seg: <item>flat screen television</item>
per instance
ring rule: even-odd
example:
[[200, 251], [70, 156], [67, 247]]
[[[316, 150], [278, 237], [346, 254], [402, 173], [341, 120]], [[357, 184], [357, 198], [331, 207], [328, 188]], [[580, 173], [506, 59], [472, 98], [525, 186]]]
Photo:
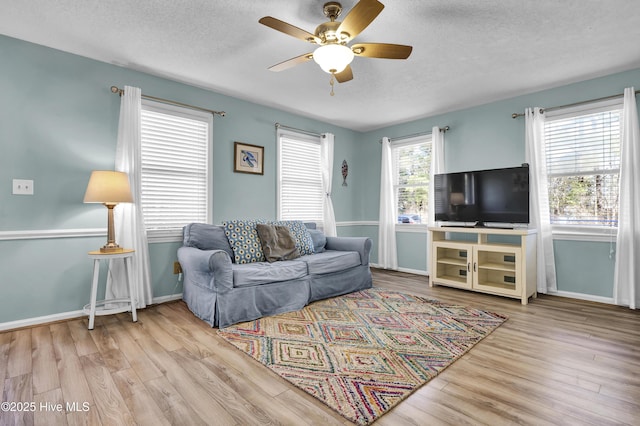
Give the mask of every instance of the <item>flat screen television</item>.
[[434, 175], [435, 221], [461, 223], [466, 226], [507, 226], [511, 224], [529, 224], [529, 168], [527, 164], [517, 167], [439, 174]]

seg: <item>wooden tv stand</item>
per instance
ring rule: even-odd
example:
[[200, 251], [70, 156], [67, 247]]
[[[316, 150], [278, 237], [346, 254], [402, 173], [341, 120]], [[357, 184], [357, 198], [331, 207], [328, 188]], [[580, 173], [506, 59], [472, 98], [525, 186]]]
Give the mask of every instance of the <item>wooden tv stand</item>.
[[[429, 259], [429, 283], [431, 287], [437, 284], [497, 295], [520, 299], [522, 304], [527, 305], [529, 296], [537, 297], [536, 280], [536, 230], [522, 229], [447, 227], [429, 227], [431, 245]], [[507, 236], [508, 242], [488, 241], [490, 236]], [[459, 234], [473, 234], [477, 237], [475, 241], [461, 240]], [[458, 239], [454, 238], [457, 233]]]

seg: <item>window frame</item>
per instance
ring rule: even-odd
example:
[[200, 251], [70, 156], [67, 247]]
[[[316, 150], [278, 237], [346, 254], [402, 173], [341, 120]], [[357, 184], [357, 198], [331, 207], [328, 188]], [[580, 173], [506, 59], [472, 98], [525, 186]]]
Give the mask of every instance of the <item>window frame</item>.
[[[430, 133], [411, 137], [391, 142], [391, 149], [393, 161], [392, 164], [394, 197], [396, 216], [400, 215], [398, 206], [399, 200], [399, 189], [401, 186], [399, 183], [399, 174], [398, 165], [396, 161], [396, 154], [398, 149], [423, 144], [427, 144], [430, 150], [430, 154], [428, 160], [429, 175], [431, 178], [431, 174], [433, 146], [433, 135]], [[431, 198], [427, 191], [427, 205], [424, 217], [421, 217], [421, 223], [400, 223], [396, 221], [395, 225], [401, 232], [421, 232], [426, 230], [428, 226], [430, 210], [429, 202]], [[425, 185], [428, 192], [430, 189], [430, 183], [428, 180]], [[402, 185], [402, 187], [410, 187], [408, 186]]]
[[[617, 237], [617, 226], [590, 225], [580, 224], [564, 224], [552, 223], [551, 228], [554, 239], [564, 240], [591, 241], [610, 242]], [[569, 118], [616, 110], [622, 110], [623, 106], [623, 99], [620, 97], [610, 99], [581, 103], [577, 105], [566, 107], [561, 107], [545, 110], [545, 151], [548, 147], [546, 137], [546, 123]], [[622, 125], [622, 119], [619, 124]], [[617, 170], [619, 175], [619, 167]]]
[[[205, 176], [204, 201], [206, 212], [206, 223], [212, 223], [212, 190], [213, 186], [212, 177], [212, 163], [213, 117], [211, 113], [164, 103], [143, 98], [141, 103], [142, 109], [199, 121], [206, 123], [207, 127], [206, 156], [205, 162], [206, 166]], [[147, 229], [147, 235], [149, 243], [176, 242], [182, 241], [182, 227], [177, 228], [159, 229]], [[140, 158], [141, 164], [143, 154], [141, 145]], [[141, 133], [142, 131], [142, 116], [141, 118]], [[143, 208], [141, 199], [141, 209]], [[141, 175], [143, 172], [141, 167]]]
[[[283, 217], [283, 169], [282, 158], [283, 152], [282, 139], [285, 138], [289, 140], [307, 144], [313, 144], [318, 146], [318, 155], [317, 159], [319, 172], [318, 177], [318, 187], [320, 191], [320, 197], [324, 192], [322, 183], [321, 144], [321, 135], [316, 136], [306, 133], [298, 132], [288, 129], [278, 129], [276, 136], [277, 142], [277, 188], [276, 192], [277, 202], [277, 216], [278, 220], [284, 220]], [[297, 217], [292, 219], [315, 222], [319, 229], [323, 229], [324, 221], [323, 223], [322, 199], [320, 199], [320, 207], [318, 211], [319, 217], [314, 219], [310, 218], [303, 218]], [[291, 218], [286, 219], [291, 221]]]

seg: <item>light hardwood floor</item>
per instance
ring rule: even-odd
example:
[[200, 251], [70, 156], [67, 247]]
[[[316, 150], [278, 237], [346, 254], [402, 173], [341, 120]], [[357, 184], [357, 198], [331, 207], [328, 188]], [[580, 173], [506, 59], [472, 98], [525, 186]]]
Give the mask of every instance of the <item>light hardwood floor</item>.
[[[4, 378], [2, 402], [31, 402], [36, 410], [19, 413], [0, 412], [0, 424], [39, 425], [129, 425], [258, 425], [267, 424], [312, 425], [350, 424], [344, 418], [221, 340], [212, 329], [192, 315], [182, 301], [150, 307], [139, 312], [139, 323], [132, 323], [129, 313], [97, 318], [95, 330], [87, 331], [87, 318], [0, 333], [0, 377]], [[508, 314], [510, 319], [451, 366], [377, 421], [375, 425], [554, 424], [599, 425], [640, 424], [640, 313], [623, 308], [543, 295], [523, 307], [519, 301], [442, 287], [428, 288], [426, 277], [375, 270], [373, 285]], [[75, 403], [75, 411], [66, 411], [66, 405]]]

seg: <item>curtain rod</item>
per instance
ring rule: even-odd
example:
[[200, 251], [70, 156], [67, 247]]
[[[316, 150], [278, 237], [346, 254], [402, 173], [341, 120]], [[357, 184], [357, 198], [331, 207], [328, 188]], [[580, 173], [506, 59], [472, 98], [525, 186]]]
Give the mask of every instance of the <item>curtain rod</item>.
[[[401, 140], [405, 139], [409, 139], [415, 137], [427, 135], [432, 134], [432, 133], [433, 132], [430, 131], [426, 132], [421, 132], [395, 138], [389, 138], [389, 141], [392, 142]], [[441, 128], [440, 127], [440, 132], [444, 133], [450, 130], [450, 125], [449, 127], [448, 125]], [[382, 143], [382, 140], [379, 140], [379, 143]]]
[[291, 130], [308, 135], [317, 137], [321, 137], [323, 135], [316, 133], [312, 132], [284, 125], [280, 123], [275, 123], [276, 130], [280, 128]]
[[[622, 94], [613, 95], [590, 100], [582, 101], [564, 105], [546, 108], [540, 108], [543, 112], [547, 111], [551, 111], [564, 108], [573, 107], [600, 101], [604, 101], [618, 98], [624, 96], [624, 93]], [[512, 116], [513, 119], [524, 116], [524, 113], [513, 113]], [[636, 90], [634, 93], [636, 96], [640, 94], [640, 90]]]
[[[217, 111], [204, 108], [183, 103], [156, 97], [142, 94], [141, 97], [147, 99], [158, 101], [163, 103], [185, 107], [202, 111], [210, 113], [214, 115], [219, 115], [223, 117], [227, 116], [225, 111]], [[124, 95], [124, 89], [120, 89], [116, 86], [111, 86], [111, 92], [120, 96]]]

